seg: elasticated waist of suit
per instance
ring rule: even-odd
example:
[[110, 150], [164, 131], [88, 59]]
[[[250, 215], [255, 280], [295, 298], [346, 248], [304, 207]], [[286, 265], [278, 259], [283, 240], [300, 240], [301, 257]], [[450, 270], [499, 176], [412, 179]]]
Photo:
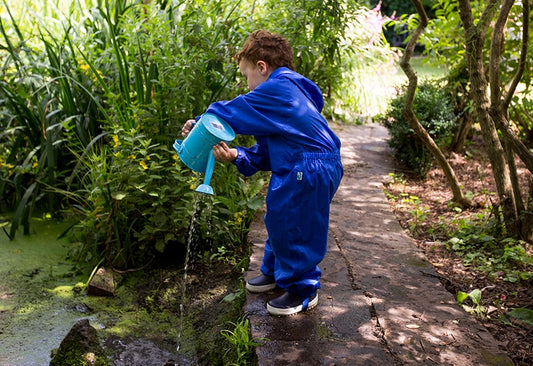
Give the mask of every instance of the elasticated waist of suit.
[[339, 160], [340, 158], [340, 151], [335, 151], [337, 152], [305, 152], [300, 154], [301, 159], [312, 160]]

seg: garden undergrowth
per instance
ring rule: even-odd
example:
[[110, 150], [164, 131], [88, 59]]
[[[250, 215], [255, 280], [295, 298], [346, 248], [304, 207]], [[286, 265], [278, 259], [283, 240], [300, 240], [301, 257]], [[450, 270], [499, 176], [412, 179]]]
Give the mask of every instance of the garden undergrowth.
[[[463, 156], [451, 153], [449, 160], [463, 185], [463, 189], [474, 203], [473, 207], [463, 209], [451, 203], [452, 194], [442, 171], [438, 168], [431, 168], [425, 180], [411, 178], [405, 171], [390, 174], [390, 179], [385, 188], [385, 193], [400, 223], [423, 251], [436, 270], [446, 288], [456, 297], [458, 306], [475, 315], [502, 344], [516, 365], [530, 365], [533, 361], [533, 246], [521, 240], [507, 237], [499, 218], [499, 213], [495, 206], [495, 188], [482, 153], [482, 147], [469, 148], [470, 153]], [[522, 169], [521, 183], [525, 185], [532, 176]]]

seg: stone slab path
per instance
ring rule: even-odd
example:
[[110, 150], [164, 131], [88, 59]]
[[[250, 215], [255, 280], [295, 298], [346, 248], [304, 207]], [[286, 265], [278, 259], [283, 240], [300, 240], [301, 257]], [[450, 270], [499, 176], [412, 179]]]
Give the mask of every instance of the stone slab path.
[[[264, 339], [256, 351], [259, 365], [458, 365], [462, 366], [497, 365], [514, 365], [492, 336], [475, 318], [457, 306], [454, 295], [447, 292], [423, 254], [403, 230], [393, 214], [382, 190], [383, 184], [394, 167], [387, 144], [387, 130], [380, 125], [366, 124], [361, 126], [337, 126], [336, 131], [342, 142], [341, 154], [345, 170], [345, 176], [331, 206], [330, 229], [327, 254], [320, 266], [323, 272], [318, 307], [307, 312], [287, 317], [273, 317], [266, 312], [266, 301], [279, 295], [279, 289], [265, 294], [247, 294], [244, 310], [250, 321], [253, 339]], [[261, 214], [252, 225], [249, 235], [253, 248], [249, 269], [245, 275], [246, 280], [258, 274], [266, 235]]]

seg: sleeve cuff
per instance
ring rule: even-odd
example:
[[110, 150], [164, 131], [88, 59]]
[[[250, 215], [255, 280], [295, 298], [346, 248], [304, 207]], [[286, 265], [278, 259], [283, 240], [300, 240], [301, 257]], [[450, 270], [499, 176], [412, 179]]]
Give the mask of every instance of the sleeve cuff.
[[236, 147], [237, 151], [237, 157], [232, 163], [237, 166], [239, 166], [241, 162], [245, 159], [245, 154], [243, 150], [239, 147]]

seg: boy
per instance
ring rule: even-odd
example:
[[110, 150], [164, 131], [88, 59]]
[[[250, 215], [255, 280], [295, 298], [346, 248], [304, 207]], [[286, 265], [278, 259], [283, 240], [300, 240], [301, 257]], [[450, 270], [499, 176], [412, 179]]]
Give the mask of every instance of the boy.
[[[284, 294], [267, 302], [267, 311], [273, 315], [290, 315], [315, 307], [318, 302], [321, 272], [318, 265], [326, 255], [330, 204], [342, 177], [343, 170], [340, 158], [340, 141], [328, 126], [321, 112], [324, 103], [320, 89], [312, 82], [293, 70], [293, 51], [288, 41], [280, 35], [258, 30], [251, 34], [236, 57], [241, 72], [248, 82], [249, 93], [241, 95], [230, 101], [222, 101], [211, 104], [206, 112], [214, 114], [229, 123], [237, 134], [253, 135], [257, 143], [249, 148], [240, 147], [230, 148], [223, 142], [213, 147], [213, 153], [217, 161], [233, 162], [242, 174], [248, 176], [260, 171], [272, 171], [266, 198], [266, 213], [264, 220], [268, 235], [266, 241], [260, 275], [248, 281], [245, 287], [251, 292], [265, 292], [273, 289], [277, 286], [285, 290]], [[186, 136], [194, 124], [194, 120], [188, 120], [183, 127], [182, 134]]]

